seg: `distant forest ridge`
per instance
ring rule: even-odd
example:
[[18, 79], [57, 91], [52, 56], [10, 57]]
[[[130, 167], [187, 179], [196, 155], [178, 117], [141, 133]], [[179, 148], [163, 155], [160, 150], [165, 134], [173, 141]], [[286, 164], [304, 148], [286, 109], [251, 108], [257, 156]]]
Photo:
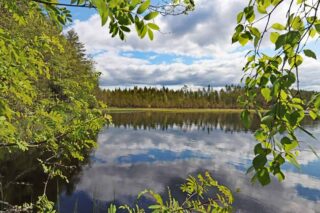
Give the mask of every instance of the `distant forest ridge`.
[[[185, 86], [179, 90], [169, 89], [165, 87], [160, 88], [152, 87], [136, 87], [129, 89], [120, 89], [120, 88], [112, 90], [109, 89], [97, 90], [97, 98], [105, 103], [110, 107], [131, 108], [206, 108], [233, 109], [242, 108], [242, 104], [238, 102], [238, 98], [245, 94], [245, 89], [238, 85], [227, 85], [223, 88], [219, 90], [216, 90], [209, 85], [208, 87], [204, 87], [195, 91]], [[307, 102], [315, 92], [301, 90], [293, 93], [303, 98]], [[259, 91], [257, 100], [264, 108], [268, 108], [268, 104]]]

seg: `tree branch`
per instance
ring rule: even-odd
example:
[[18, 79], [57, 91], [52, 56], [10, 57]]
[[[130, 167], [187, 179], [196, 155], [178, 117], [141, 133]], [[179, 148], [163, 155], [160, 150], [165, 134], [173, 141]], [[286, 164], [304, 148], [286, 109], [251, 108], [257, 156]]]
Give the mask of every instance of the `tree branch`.
[[90, 5], [86, 4], [79, 5], [73, 4], [57, 3], [44, 1], [42, 0], [31, 0], [31, 1], [44, 4], [49, 5], [60, 6], [71, 7], [86, 8], [96, 8], [96, 7], [90, 4], [88, 4]]

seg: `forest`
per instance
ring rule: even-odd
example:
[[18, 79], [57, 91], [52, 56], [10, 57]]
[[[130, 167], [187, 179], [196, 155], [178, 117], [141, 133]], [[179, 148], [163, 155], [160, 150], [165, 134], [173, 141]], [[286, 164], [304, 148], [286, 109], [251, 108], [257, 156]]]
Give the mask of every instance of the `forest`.
[[[165, 87], [159, 89], [154, 87], [146, 87], [142, 88], [137, 86], [132, 89], [120, 89], [120, 88], [112, 90], [106, 89], [99, 89], [97, 92], [97, 98], [105, 103], [110, 107], [129, 108], [202, 108], [225, 109], [242, 109], [243, 105], [239, 99], [239, 98], [245, 95], [245, 88], [238, 85], [227, 85], [223, 88], [219, 90], [215, 90], [209, 85], [202, 89], [192, 90], [185, 86], [178, 90], [169, 89]], [[316, 92], [313, 91], [300, 90], [299, 94], [307, 103]], [[266, 102], [262, 95], [258, 93], [256, 100], [261, 107], [266, 109], [271, 104]], [[298, 92], [293, 90], [293, 94]]]

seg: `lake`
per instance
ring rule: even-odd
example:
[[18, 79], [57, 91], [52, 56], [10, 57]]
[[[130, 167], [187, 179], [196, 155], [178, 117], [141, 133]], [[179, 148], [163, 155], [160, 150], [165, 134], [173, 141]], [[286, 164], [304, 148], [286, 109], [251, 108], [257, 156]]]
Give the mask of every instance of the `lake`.
[[[50, 197], [57, 200], [56, 205], [61, 212], [96, 212], [103, 211], [109, 203], [124, 204], [135, 204], [137, 194], [144, 189], [149, 188], [163, 194], [167, 193], [168, 186], [176, 197], [182, 197], [178, 187], [188, 175], [194, 175], [200, 172], [209, 171], [214, 178], [231, 189], [235, 198], [234, 205], [236, 212], [280, 212], [302, 212], [307, 213], [320, 212], [320, 161], [307, 146], [311, 145], [320, 154], [320, 143], [302, 132], [298, 133], [302, 143], [300, 147], [301, 153], [299, 159], [301, 170], [287, 163], [284, 167], [286, 178], [281, 184], [275, 178], [271, 184], [265, 187], [250, 182], [250, 175], [245, 175], [253, 157], [253, 149], [255, 142], [252, 133], [258, 126], [257, 121], [253, 122], [249, 130], [245, 130], [241, 123], [238, 113], [227, 113], [223, 112], [207, 113], [140, 112], [112, 113], [113, 124], [102, 129], [98, 137], [98, 148], [90, 153], [87, 159], [71, 177], [69, 184], [53, 184]], [[320, 123], [307, 120], [303, 126], [320, 139]], [[144, 197], [139, 204], [146, 205], [151, 201]], [[25, 197], [19, 197], [20, 201], [29, 195], [25, 191]]]

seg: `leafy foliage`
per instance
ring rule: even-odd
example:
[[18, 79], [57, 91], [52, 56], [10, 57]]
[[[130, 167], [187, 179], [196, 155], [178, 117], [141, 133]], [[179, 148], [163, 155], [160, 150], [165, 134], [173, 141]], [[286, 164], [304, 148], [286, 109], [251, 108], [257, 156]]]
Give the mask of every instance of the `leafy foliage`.
[[171, 194], [170, 189], [168, 189], [168, 200], [164, 200], [164, 198], [159, 194], [151, 190], [145, 190], [139, 194], [138, 199], [143, 196], [147, 196], [151, 197], [154, 201], [154, 203], [148, 206], [148, 209], [144, 209], [137, 205], [133, 208], [129, 206], [125, 205], [118, 208], [115, 205], [111, 204], [108, 210], [108, 213], [116, 213], [118, 209], [123, 209], [130, 213], [142, 213], [150, 211], [154, 213], [187, 212], [201, 212], [205, 213], [212, 212], [231, 212], [232, 210], [233, 196], [230, 190], [226, 187], [222, 185], [218, 184], [218, 182], [212, 178], [210, 174], [207, 171], [204, 175], [200, 174], [196, 178], [192, 176], [189, 176], [186, 181], [186, 183], [181, 186], [181, 191], [185, 193], [186, 197], [184, 201], [180, 204]]
[[[194, 4], [193, 0], [183, 0], [161, 1], [157, 5], [152, 5], [150, 0], [74, 0], [70, 0], [68, 4], [60, 3], [56, 0], [33, 0], [29, 1], [23, 0], [20, 4], [27, 4], [31, 7], [36, 8], [51, 19], [57, 26], [61, 27], [67, 23], [72, 21], [72, 17], [67, 7], [78, 7], [96, 9], [101, 17], [101, 26], [109, 25], [109, 32], [113, 37], [118, 36], [121, 40], [125, 40], [126, 34], [131, 32], [134, 26], [135, 30], [140, 38], [144, 38], [147, 34], [150, 40], [154, 40], [154, 31], [158, 31], [159, 27], [154, 23], [154, 19], [160, 14], [165, 15], [173, 15], [186, 14], [194, 9]], [[4, 1], [4, 6], [9, 9], [15, 11], [15, 16], [22, 20], [24, 17], [19, 14], [22, 13], [22, 9], [16, 1], [10, 2]]]
[[[259, 141], [254, 150], [256, 156], [253, 160], [253, 165], [248, 171], [255, 170], [253, 180], [257, 180], [263, 185], [270, 183], [270, 173], [278, 177], [282, 181], [285, 177], [280, 167], [287, 161], [299, 167], [297, 160], [299, 153], [298, 147], [300, 142], [295, 133], [299, 129], [310, 135], [301, 125], [302, 120], [306, 117], [306, 112], [309, 112], [312, 119], [316, 119], [320, 118], [320, 95], [316, 93], [310, 101], [306, 101], [300, 92], [299, 83], [299, 69], [303, 63], [304, 56], [316, 59], [316, 54], [310, 49], [305, 49], [309, 41], [319, 36], [320, 30], [320, 21], [317, 16], [320, 1], [294, 0], [287, 1], [279, 0], [255, 0], [249, 2], [248, 6], [236, 16], [238, 24], [232, 39], [232, 43], [236, 42], [251, 47], [250, 41], [253, 45], [253, 49], [248, 52], [247, 57], [247, 63], [243, 69], [244, 73], [243, 81], [245, 82], [246, 93], [240, 100], [246, 109], [252, 108], [256, 109], [261, 121], [260, 129], [255, 134], [256, 139]], [[261, 106], [257, 100], [257, 90], [259, 90], [265, 100], [271, 104], [270, 109], [264, 113], [259, 112]], [[275, 12], [285, 8], [287, 12], [283, 23], [271, 23], [271, 18]], [[262, 42], [269, 36], [274, 49], [271, 53], [264, 52], [261, 47]], [[247, 122], [249, 113], [243, 115], [243, 121]], [[264, 21], [263, 29], [259, 29], [259, 23]], [[296, 87], [297, 91], [293, 92], [292, 87]]]
[[[0, 9], [2, 16], [0, 23], [0, 135], [0, 147], [8, 152], [28, 151], [36, 148], [47, 154], [38, 160], [48, 178], [44, 187], [44, 196], [40, 197], [37, 205], [49, 210], [50, 204], [45, 196], [46, 186], [51, 178], [58, 177], [66, 179], [63, 170], [75, 160], [84, 160], [83, 151], [89, 150], [96, 145], [95, 139], [98, 132], [110, 117], [104, 117], [101, 109], [106, 107], [95, 99], [94, 92], [98, 86], [98, 73], [94, 71], [92, 61], [85, 57], [83, 46], [78, 41], [78, 37], [73, 31], [64, 36], [60, 34], [60, 29], [49, 20], [35, 8], [24, 5], [25, 9], [23, 13], [17, 14], [1, 4]], [[46, 208], [43, 204], [49, 204]]]

